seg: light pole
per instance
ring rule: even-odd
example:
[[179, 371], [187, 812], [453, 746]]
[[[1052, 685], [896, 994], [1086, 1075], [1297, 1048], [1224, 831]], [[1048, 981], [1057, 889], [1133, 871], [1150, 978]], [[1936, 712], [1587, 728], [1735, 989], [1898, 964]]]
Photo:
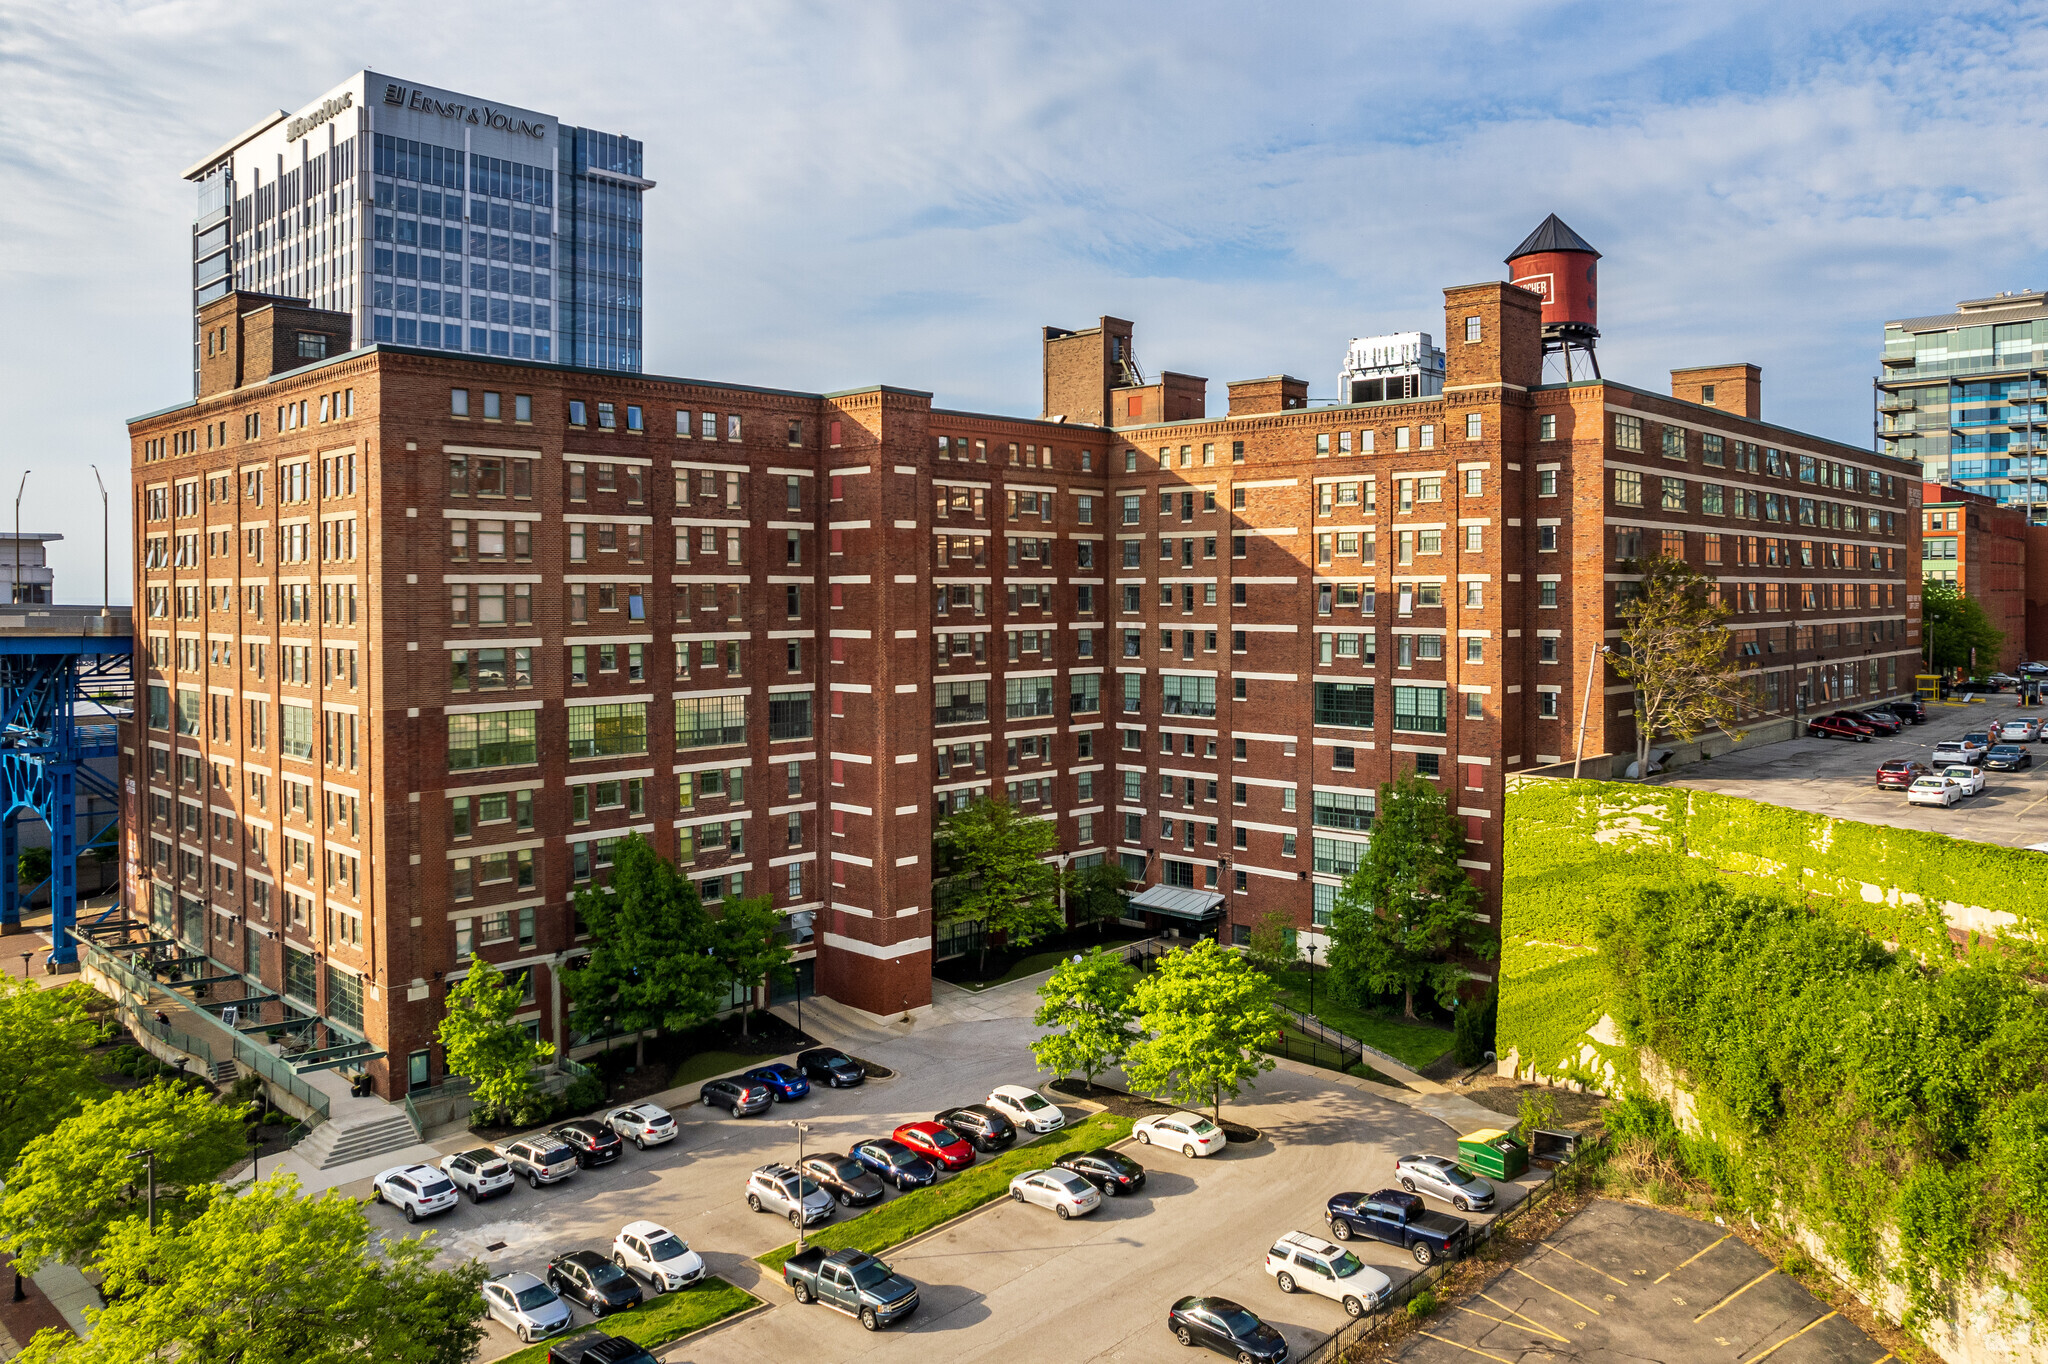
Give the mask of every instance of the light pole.
[[1308, 959], [1309, 1008], [1309, 1016], [1314, 1017], [1314, 973], [1315, 965], [1314, 958], [1318, 949], [1317, 945], [1312, 942], [1306, 946], [1306, 952]]
[[100, 489], [103, 503], [103, 615], [110, 614], [110, 552], [108, 495], [96, 464], [91, 466]]
[[156, 1225], [154, 1202], [154, 1157], [155, 1153], [153, 1148], [143, 1148], [125, 1157], [130, 1160], [142, 1160], [146, 1162], [147, 1178], [147, 1215], [149, 1229], [154, 1232]]
[[22, 600], [22, 587], [20, 577], [20, 505], [27, 475], [31, 471], [25, 470], [18, 486], [15, 504], [14, 527], [15, 531], [12, 594], [12, 602], [19, 604]]
[[803, 1185], [804, 1179], [802, 1167], [804, 1156], [804, 1138], [810, 1129], [809, 1125], [799, 1120], [790, 1120], [789, 1125], [795, 1129], [798, 1141], [797, 1182], [797, 1207], [794, 1216], [798, 1230], [797, 1253], [802, 1254], [805, 1248], [805, 1226]]
[[1601, 642], [1590, 657], [1581, 709], [1574, 763], [1574, 780], [1579, 777], [1586, 727], [1590, 705], [1590, 695], [1595, 674], [1601, 672], [1600, 659], [1610, 651], [1610, 645]]
[[1063, 933], [1067, 927], [1066, 913], [1067, 881], [1066, 871], [1071, 854], [1063, 850], [1056, 855], [1056, 862], [1059, 869], [1059, 905]]

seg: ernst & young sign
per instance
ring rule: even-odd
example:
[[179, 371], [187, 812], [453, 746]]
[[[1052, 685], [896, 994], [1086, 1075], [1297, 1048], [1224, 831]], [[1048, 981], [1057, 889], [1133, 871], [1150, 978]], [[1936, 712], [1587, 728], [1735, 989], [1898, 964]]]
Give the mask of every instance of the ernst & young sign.
[[491, 107], [440, 100], [418, 89], [410, 89], [396, 83], [386, 83], [383, 99], [384, 104], [509, 133], [526, 135], [537, 140], [545, 139], [548, 129], [547, 123], [522, 118]]

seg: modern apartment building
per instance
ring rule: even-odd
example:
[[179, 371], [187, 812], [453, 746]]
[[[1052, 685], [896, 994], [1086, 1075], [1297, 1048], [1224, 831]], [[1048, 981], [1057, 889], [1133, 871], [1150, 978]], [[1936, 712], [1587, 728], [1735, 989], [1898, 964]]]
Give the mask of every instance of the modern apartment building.
[[562, 123], [553, 116], [363, 70], [292, 115], [278, 109], [186, 170], [198, 193], [192, 232], [195, 395], [205, 354], [197, 313], [229, 291], [295, 297], [351, 318], [353, 336], [373, 341], [632, 372], [641, 369], [641, 200], [654, 183], [644, 177], [640, 142]]
[[1919, 463], [1927, 482], [1959, 487], [2020, 508], [2031, 523], [2048, 526], [2048, 293], [2025, 291], [1960, 302], [1955, 313], [1886, 322], [1880, 376], [1874, 381], [1875, 429], [1882, 445]]
[[[1680, 373], [1673, 397], [1602, 380], [1542, 386], [1543, 299], [1497, 281], [1445, 290], [1445, 390], [1434, 397], [1308, 407], [1305, 383], [1282, 375], [1230, 384], [1228, 416], [1208, 417], [1204, 379], [1137, 372], [1128, 321], [1044, 333], [1045, 409], [1037, 419], [954, 411], [898, 387], [823, 394], [616, 373], [391, 343], [345, 348], [347, 316], [239, 294], [208, 305], [201, 396], [133, 423], [138, 622], [147, 696], [131, 736], [130, 903], [281, 1001], [387, 1053], [371, 1070], [386, 1094], [441, 1078], [432, 1039], [447, 984], [479, 958], [525, 974], [534, 1028], [568, 1047], [557, 968], [583, 950], [570, 902], [632, 830], [682, 865], [707, 902], [770, 893], [815, 991], [883, 1016], [929, 1002], [933, 959], [972, 948], [971, 931], [933, 923], [930, 839], [944, 812], [992, 795], [1054, 820], [1070, 858], [1120, 860], [1142, 886], [1132, 912], [1148, 924], [1241, 941], [1274, 908], [1314, 943], [1370, 831], [1380, 783], [1411, 769], [1441, 783], [1468, 827], [1468, 869], [1493, 890], [1504, 773], [1571, 758], [1597, 647], [1613, 638], [1636, 559], [1672, 553], [1718, 575], [1737, 615], [1730, 642], [1757, 683], [1758, 733], [1805, 710], [1910, 691], [1917, 637], [1918, 482], [1911, 464], [1762, 423], [1753, 367]], [[1602, 669], [1584, 728], [1589, 755], [1629, 750], [1629, 689]]]

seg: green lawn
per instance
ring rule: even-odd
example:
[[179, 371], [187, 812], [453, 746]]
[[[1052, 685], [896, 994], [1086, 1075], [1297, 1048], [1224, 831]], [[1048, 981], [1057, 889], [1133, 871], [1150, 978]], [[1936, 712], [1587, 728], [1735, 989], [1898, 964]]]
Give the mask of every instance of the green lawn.
[[[619, 1315], [606, 1317], [597, 1329], [614, 1336], [623, 1337], [651, 1350], [758, 1304], [759, 1298], [712, 1275], [685, 1289], [648, 1298], [641, 1306]], [[522, 1349], [498, 1360], [495, 1364], [544, 1364], [550, 1345], [587, 1333], [579, 1331]]]
[[[1064, 1155], [1109, 1145], [1129, 1136], [1134, 1120], [1099, 1112], [1073, 1126], [977, 1163], [958, 1175], [943, 1177], [939, 1183], [874, 1206], [871, 1210], [807, 1236], [807, 1245], [831, 1250], [851, 1248], [878, 1253], [986, 1203], [1007, 1196], [1010, 1180], [1025, 1170], [1045, 1168]], [[776, 1274], [796, 1248], [792, 1242], [756, 1258]]]
[[[1330, 1028], [1377, 1048], [1418, 1071], [1450, 1050], [1454, 1039], [1449, 1029], [1398, 1018], [1383, 1018], [1332, 999], [1326, 989], [1327, 976], [1319, 971], [1316, 982], [1314, 1015]], [[1279, 1002], [1308, 1014], [1308, 975], [1305, 968], [1294, 968], [1278, 973]]]
[[1022, 958], [1001, 975], [986, 981], [961, 981], [951, 982], [966, 990], [978, 992], [1051, 969], [1063, 959], [1076, 954], [1093, 951], [1098, 946], [1108, 950], [1118, 950], [1138, 940], [1128, 934], [1112, 934], [1097, 942], [1093, 940], [1059, 949], [1032, 954]]
[[732, 1071], [768, 1064], [774, 1057], [762, 1054], [716, 1050], [695, 1053], [677, 1065], [669, 1079], [667, 1088], [675, 1088], [701, 1082]]

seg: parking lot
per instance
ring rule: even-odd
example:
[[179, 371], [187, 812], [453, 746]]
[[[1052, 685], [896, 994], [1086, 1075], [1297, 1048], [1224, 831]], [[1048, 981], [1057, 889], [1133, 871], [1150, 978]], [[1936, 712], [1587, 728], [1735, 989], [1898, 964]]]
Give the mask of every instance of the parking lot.
[[[1326, 1234], [1320, 1213], [1331, 1193], [1391, 1186], [1394, 1158], [1413, 1151], [1455, 1151], [1455, 1134], [1440, 1121], [1315, 1073], [1273, 1071], [1228, 1116], [1263, 1129], [1262, 1140], [1198, 1160], [1135, 1145], [1126, 1149], [1149, 1170], [1148, 1188], [1067, 1223], [1041, 1208], [1002, 1202], [886, 1257], [921, 1288], [921, 1308], [905, 1325], [870, 1335], [851, 1319], [819, 1306], [802, 1307], [751, 1258], [793, 1238], [787, 1221], [745, 1208], [744, 1178], [757, 1165], [796, 1157], [792, 1116], [812, 1124], [807, 1149], [839, 1149], [958, 1103], [980, 1101], [998, 1083], [1032, 1082], [1028, 1016], [922, 1026], [906, 1037], [860, 1043], [856, 1051], [896, 1070], [897, 1077], [842, 1091], [813, 1089], [812, 1096], [750, 1120], [673, 1102], [683, 1133], [675, 1142], [643, 1153], [628, 1147], [616, 1163], [535, 1192], [524, 1185], [480, 1207], [467, 1202], [426, 1224], [451, 1260], [477, 1256], [496, 1274], [518, 1269], [541, 1273], [550, 1255], [583, 1248], [607, 1251], [620, 1225], [640, 1217], [660, 1221], [687, 1240], [713, 1273], [759, 1294], [772, 1308], [693, 1340], [683, 1357], [706, 1364], [769, 1358], [928, 1360], [937, 1334], [946, 1352], [979, 1358], [1186, 1359], [1165, 1328], [1166, 1308], [1184, 1294], [1219, 1294], [1236, 1298], [1283, 1330], [1297, 1356], [1346, 1321], [1340, 1304], [1307, 1294], [1283, 1295], [1262, 1267], [1266, 1246], [1290, 1229]], [[1392, 1246], [1354, 1240], [1355, 1253], [1399, 1284], [1418, 1271], [1414, 1261]], [[412, 1231], [392, 1208], [371, 1206], [372, 1224], [389, 1236]], [[508, 1352], [517, 1342], [492, 1324], [482, 1358]], [[1521, 1201], [1535, 1182], [1501, 1184], [1501, 1207]], [[346, 1191], [367, 1197], [367, 1181]]]
[[1591, 1360], [1656, 1360], [1666, 1364], [1725, 1364], [1769, 1358], [1773, 1364], [1881, 1364], [1891, 1354], [1740, 1240], [1715, 1225], [1636, 1205], [1601, 1200], [1593, 1203], [1524, 1258], [1474, 1294], [1439, 1314], [1395, 1355], [1404, 1364], [1475, 1364], [1479, 1360], [1511, 1361], [1544, 1354]]
[[1988, 728], [1994, 720], [2048, 717], [2048, 707], [2019, 707], [2011, 695], [1997, 695], [1964, 704], [1929, 704], [1926, 722], [1863, 743], [1806, 737], [1722, 754], [1657, 779], [1660, 784], [1699, 788], [1852, 820], [1933, 831], [1979, 841], [2023, 847], [2048, 841], [2048, 741], [2025, 745], [2034, 755], [2036, 766], [2020, 772], [1987, 772], [1987, 789], [1950, 807], [1910, 806], [1903, 790], [1879, 790], [1873, 781], [1879, 764], [1887, 758], [1911, 758], [1927, 763], [1936, 743]]

